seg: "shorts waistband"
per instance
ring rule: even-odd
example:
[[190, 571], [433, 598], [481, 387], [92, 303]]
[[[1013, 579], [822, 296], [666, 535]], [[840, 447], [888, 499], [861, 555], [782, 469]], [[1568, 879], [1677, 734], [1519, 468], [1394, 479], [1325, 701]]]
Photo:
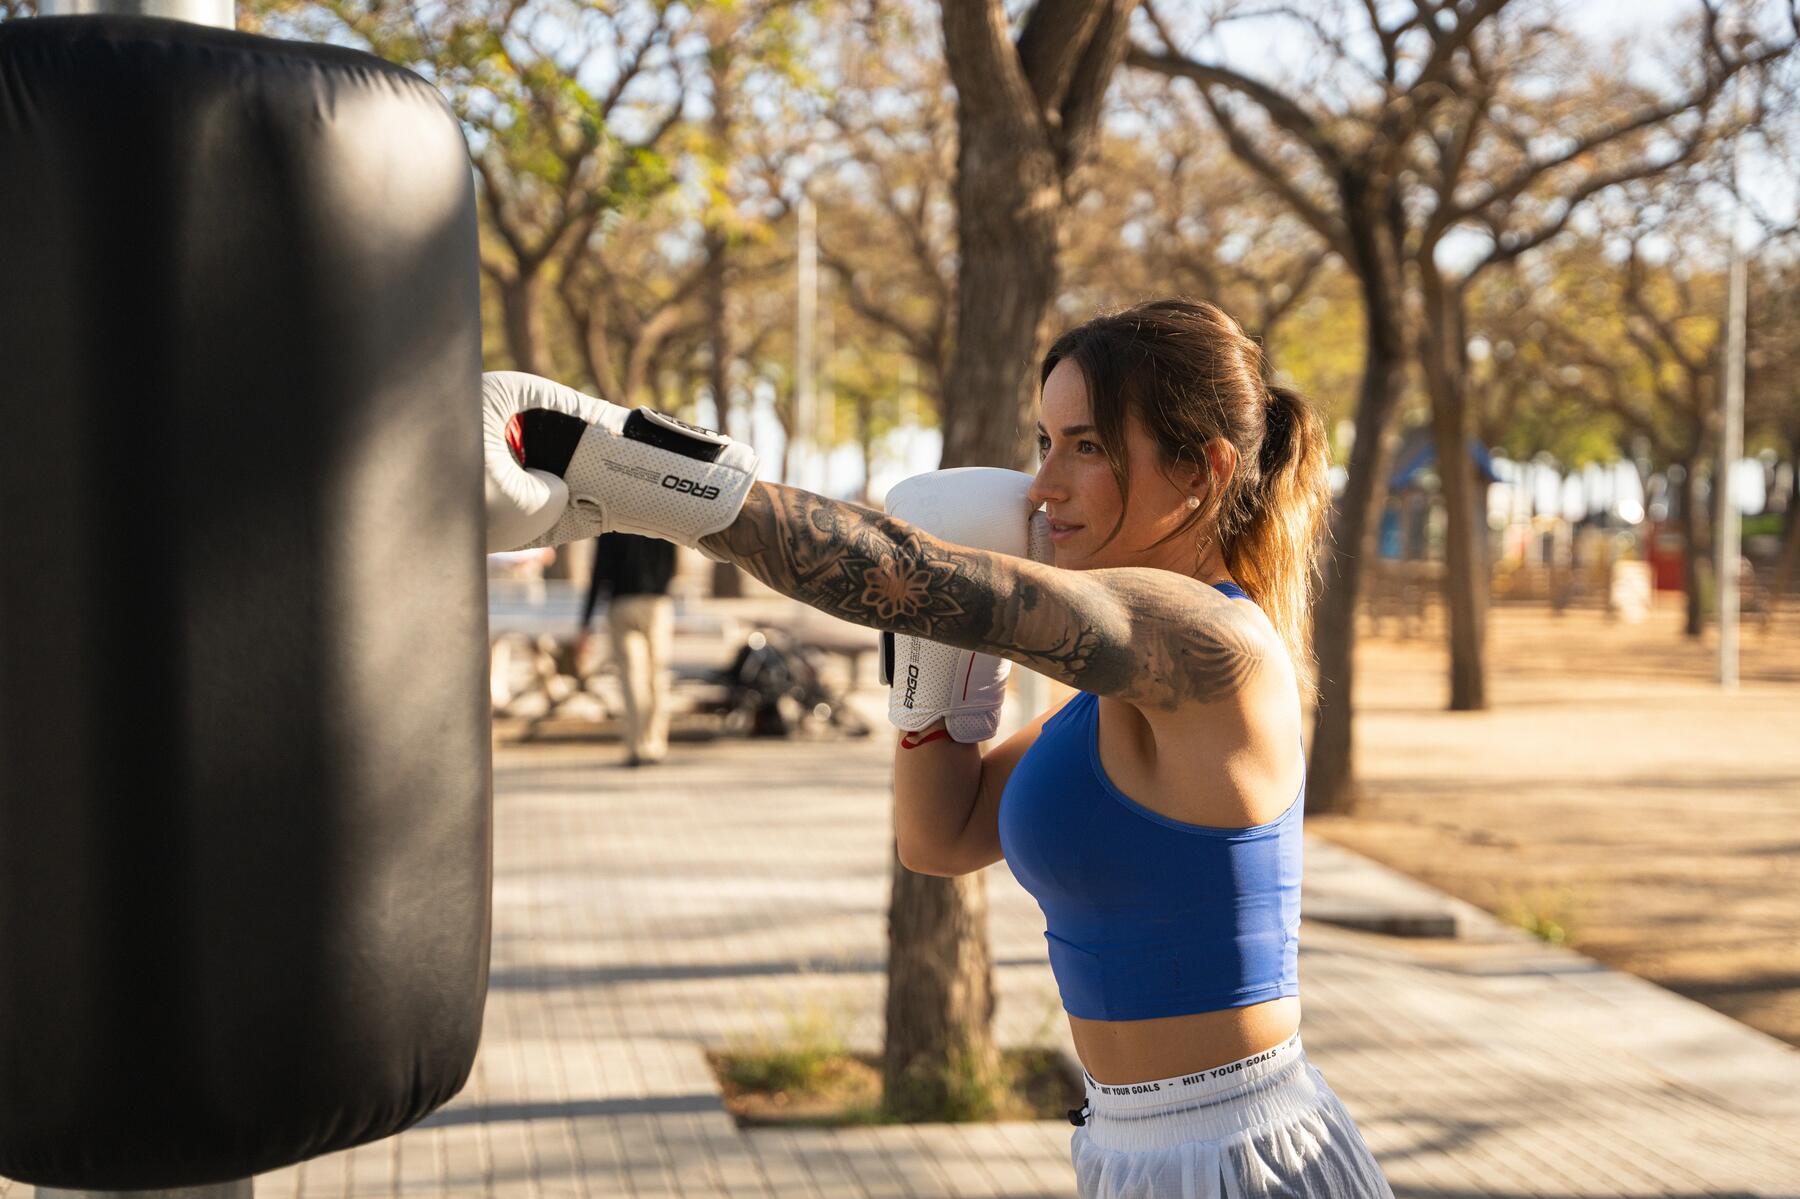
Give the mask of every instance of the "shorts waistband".
[[1300, 1035], [1297, 1031], [1292, 1037], [1278, 1045], [1234, 1062], [1171, 1078], [1116, 1085], [1101, 1084], [1085, 1073], [1087, 1106], [1096, 1113], [1125, 1115], [1137, 1109], [1204, 1100], [1237, 1090], [1286, 1068], [1304, 1056]]

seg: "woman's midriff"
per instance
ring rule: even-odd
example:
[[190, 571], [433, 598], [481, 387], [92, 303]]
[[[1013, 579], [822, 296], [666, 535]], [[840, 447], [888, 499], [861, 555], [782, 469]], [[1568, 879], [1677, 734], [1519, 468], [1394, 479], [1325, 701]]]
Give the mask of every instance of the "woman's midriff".
[[1069, 1016], [1077, 1053], [1090, 1076], [1098, 1083], [1116, 1085], [1176, 1077], [1240, 1060], [1288, 1040], [1299, 1028], [1301, 1007], [1298, 997], [1288, 997], [1248, 1006], [1182, 1016], [1130, 1021], [1098, 1021]]

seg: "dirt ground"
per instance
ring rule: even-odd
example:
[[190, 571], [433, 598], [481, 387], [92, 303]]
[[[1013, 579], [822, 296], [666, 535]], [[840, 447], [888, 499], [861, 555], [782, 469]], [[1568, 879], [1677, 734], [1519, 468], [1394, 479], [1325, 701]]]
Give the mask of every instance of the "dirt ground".
[[1353, 816], [1307, 815], [1309, 829], [1516, 922], [1534, 919], [1567, 931], [1567, 943], [1598, 960], [1656, 982], [1800, 1046], [1800, 616], [1791, 613], [1769, 630], [1747, 624], [1742, 638], [1742, 685], [1730, 694], [1715, 685], [1716, 641], [1691, 642], [1680, 635], [1679, 596], [1663, 596], [1648, 623], [1625, 626], [1591, 610], [1554, 615], [1542, 607], [1501, 606], [1491, 613], [1489, 712], [1447, 713], [1446, 653], [1436, 621], [1413, 640], [1364, 633], [1357, 656], [1357, 766], [1364, 792]]

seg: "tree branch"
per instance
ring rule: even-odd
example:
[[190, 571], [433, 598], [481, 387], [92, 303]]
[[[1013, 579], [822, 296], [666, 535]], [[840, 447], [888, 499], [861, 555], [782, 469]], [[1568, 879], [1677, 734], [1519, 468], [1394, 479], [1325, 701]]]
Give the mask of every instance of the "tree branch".
[[602, 123], [610, 123], [613, 112], [631, 83], [641, 73], [647, 54], [658, 44], [664, 42], [668, 33], [669, 7], [659, 7], [656, 23], [640, 42], [626, 54], [622, 43], [614, 49], [619, 54], [620, 65], [613, 84], [598, 107]]
[[1514, 199], [1545, 174], [1577, 160], [1608, 144], [1666, 122], [1684, 113], [1709, 106], [1737, 68], [1733, 67], [1720, 74], [1708, 73], [1706, 82], [1696, 90], [1669, 102], [1651, 105], [1623, 119], [1605, 124], [1580, 138], [1564, 152], [1542, 161], [1528, 162], [1505, 179], [1493, 184], [1472, 201], [1457, 208], [1448, 220], [1452, 225], [1496, 203]]
[[1039, 138], [1047, 137], [1043, 115], [1008, 33], [1006, 16], [1001, 0], [958, 0], [940, 5], [946, 56], [961, 110], [1020, 115], [1029, 119], [1029, 130]]
[[877, 326], [893, 333], [900, 338], [912, 355], [922, 362], [934, 362], [941, 347], [934, 340], [929, 329], [916, 329], [891, 309], [877, 302], [858, 281], [858, 272], [843, 258], [829, 250], [821, 239], [819, 246], [819, 260], [837, 275], [845, 290], [845, 297], [853, 310]]
[[515, 227], [505, 200], [495, 179], [495, 169], [486, 155], [474, 157], [474, 164], [482, 186], [482, 193], [487, 202], [491, 225], [512, 254], [517, 272], [524, 275], [536, 264], [536, 257], [524, 244], [523, 236]]
[[1188, 78], [1200, 86], [1203, 94], [1211, 95], [1208, 89], [1216, 86], [1240, 94], [1263, 109], [1273, 123], [1292, 134], [1311, 151], [1328, 173], [1338, 175], [1344, 167], [1343, 158], [1318, 121], [1295, 101], [1266, 84], [1221, 65], [1201, 63], [1177, 54], [1154, 54], [1134, 46], [1126, 56], [1127, 65], [1171, 77]]
[[1017, 44], [1017, 59], [1034, 95], [1040, 112], [1055, 113], [1060, 111], [1076, 71], [1105, 12], [1112, 5], [1088, 0], [1039, 0], [1028, 14]]
[[1690, 159], [1703, 143], [1697, 136], [1685, 143], [1682, 151], [1671, 160], [1653, 162], [1644, 160], [1610, 173], [1593, 176], [1566, 198], [1559, 215], [1531, 232], [1509, 238], [1495, 227], [1495, 248], [1468, 273], [1470, 278], [1493, 265], [1513, 260], [1558, 235], [1582, 203], [1604, 190], [1661, 173]]
[[1201, 88], [1202, 100], [1226, 138], [1228, 146], [1236, 156], [1267, 182], [1283, 201], [1330, 245], [1347, 259], [1350, 255], [1349, 236], [1339, 216], [1321, 207], [1271, 161], [1209, 92]]
[[1131, 13], [1139, 0], [1111, 0], [1105, 6], [1080, 58], [1065, 96], [1053, 120], [1060, 172], [1065, 181], [1084, 158], [1098, 121], [1105, 95], [1129, 47]]

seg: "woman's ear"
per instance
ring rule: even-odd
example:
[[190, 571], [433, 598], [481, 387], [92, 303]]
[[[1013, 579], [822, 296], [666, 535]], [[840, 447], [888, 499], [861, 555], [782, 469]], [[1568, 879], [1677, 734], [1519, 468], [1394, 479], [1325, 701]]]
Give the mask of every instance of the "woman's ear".
[[1191, 456], [1184, 454], [1179, 470], [1175, 477], [1179, 486], [1189, 495], [1205, 497], [1210, 484], [1216, 483], [1222, 487], [1229, 482], [1235, 471], [1237, 460], [1236, 448], [1225, 437], [1215, 437], [1200, 447], [1200, 461], [1196, 463]]
[[1221, 490], [1228, 485], [1235, 474], [1238, 461], [1237, 449], [1226, 437], [1216, 437], [1206, 442], [1202, 449], [1210, 468], [1211, 478]]

